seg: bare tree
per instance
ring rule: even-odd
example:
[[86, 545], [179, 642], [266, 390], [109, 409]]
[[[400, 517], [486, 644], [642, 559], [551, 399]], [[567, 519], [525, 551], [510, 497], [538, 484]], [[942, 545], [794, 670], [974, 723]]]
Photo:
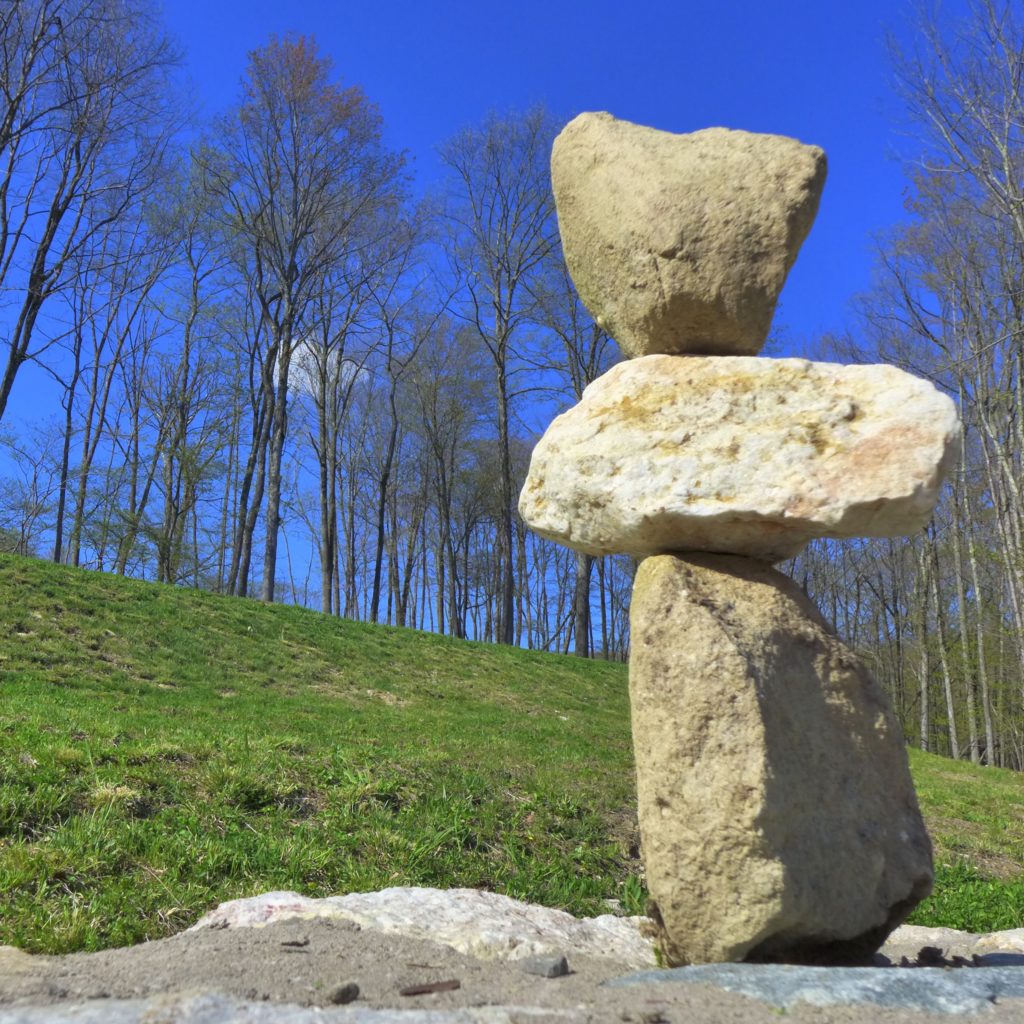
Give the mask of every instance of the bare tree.
[[[415, 229], [411, 225], [396, 239], [401, 255], [394, 263], [392, 276], [374, 289], [373, 299], [382, 336], [379, 351], [380, 372], [385, 394], [383, 405], [386, 419], [386, 439], [377, 477], [378, 493], [376, 516], [376, 540], [370, 610], [370, 621], [378, 622], [385, 535], [385, 518], [403, 423], [399, 410], [399, 395], [421, 350], [436, 329], [441, 314], [427, 312], [421, 281], [409, 279], [421, 275], [423, 269], [414, 262]], [[398, 530], [392, 528], [390, 537], [395, 538]], [[389, 564], [395, 569], [396, 559], [392, 557]]]
[[265, 47], [251, 53], [240, 106], [218, 124], [217, 135], [200, 152], [207, 190], [219, 201], [225, 231], [233, 236], [240, 269], [250, 281], [269, 337], [259, 382], [269, 417], [266, 529], [262, 591], [263, 600], [274, 600], [281, 499], [282, 459], [287, 430], [289, 372], [293, 353], [309, 329], [313, 304], [326, 275], [367, 242], [366, 229], [382, 206], [401, 202], [401, 159], [387, 152], [381, 144], [379, 115], [357, 87], [340, 88], [331, 81], [331, 63], [319, 54], [311, 37], [272, 39]]
[[0, 9], [0, 289], [16, 296], [6, 338], [6, 358], [0, 365], [0, 420], [4, 415], [18, 372], [27, 360], [40, 358], [54, 337], [35, 338], [43, 304], [68, 286], [68, 269], [111, 224], [138, 216], [140, 199], [150, 194], [161, 175], [170, 140], [177, 126], [168, 74], [176, 58], [148, 0], [13, 0]]
[[525, 344], [525, 328], [535, 313], [536, 301], [531, 285], [557, 240], [548, 158], [555, 129], [551, 117], [539, 106], [521, 115], [491, 116], [478, 128], [469, 128], [442, 146], [441, 155], [452, 175], [445, 215], [449, 229], [448, 254], [464, 292], [459, 312], [474, 329], [491, 355], [495, 385], [500, 501], [497, 529], [499, 572], [499, 600], [495, 633], [501, 643], [515, 642], [514, 488], [511, 447], [512, 381], [516, 358]]
[[[539, 325], [550, 333], [554, 342], [547, 369], [559, 380], [564, 381], [572, 401], [579, 401], [586, 387], [609, 368], [618, 354], [611, 339], [589, 314], [578, 296], [560, 251], [555, 250], [550, 269], [538, 291]], [[572, 618], [569, 630], [575, 638], [575, 654], [588, 658], [591, 653], [591, 581], [594, 557], [580, 552], [575, 557], [576, 568], [573, 586]]]
[[297, 376], [315, 411], [316, 430], [308, 435], [316, 458], [319, 481], [320, 524], [317, 539], [321, 569], [321, 608], [325, 613], [340, 612], [340, 579], [338, 509], [338, 484], [340, 460], [340, 434], [346, 427], [353, 390], [360, 377], [369, 371], [368, 364], [378, 350], [393, 351], [394, 325], [380, 298], [393, 296], [407, 269], [415, 241], [412, 227], [393, 207], [382, 210], [372, 232], [372, 241], [353, 252], [343, 265], [324, 277], [314, 303], [311, 329], [305, 336], [298, 354]]
[[[147, 527], [157, 549], [157, 580], [176, 583], [180, 577], [186, 544], [185, 530], [190, 521], [197, 532], [197, 507], [227, 438], [220, 414], [226, 396], [222, 368], [230, 360], [219, 350], [218, 325], [213, 312], [214, 294], [208, 283], [217, 279], [225, 258], [206, 228], [208, 212], [201, 190], [192, 181], [182, 183], [173, 202], [167, 202], [165, 213], [167, 228], [176, 242], [174, 250], [178, 272], [169, 283], [164, 316], [174, 330], [177, 347], [160, 360], [152, 381], [150, 400], [160, 429], [155, 440], [155, 462], [160, 463], [160, 487], [163, 499], [160, 519]], [[198, 575], [200, 556], [194, 542], [191, 562]]]
[[13, 463], [14, 472], [6, 478], [0, 478], [0, 550], [27, 556], [36, 554], [41, 535], [50, 524], [59, 473], [56, 451], [59, 446], [59, 432], [52, 424], [29, 430], [23, 438], [0, 433], [0, 448]]
[[470, 515], [469, 530], [473, 527], [471, 507], [459, 508], [459, 496], [467, 494], [467, 488], [460, 486], [471, 473], [468, 456], [485, 416], [485, 411], [492, 403], [486, 380], [488, 356], [474, 331], [456, 332], [450, 323], [440, 323], [417, 360], [410, 383], [414, 397], [415, 419], [427, 457], [425, 468], [430, 484], [436, 531], [433, 559], [436, 591], [435, 596], [436, 628], [460, 638], [465, 636], [466, 587], [461, 568], [463, 560], [460, 548], [467, 533], [458, 524], [459, 512]]

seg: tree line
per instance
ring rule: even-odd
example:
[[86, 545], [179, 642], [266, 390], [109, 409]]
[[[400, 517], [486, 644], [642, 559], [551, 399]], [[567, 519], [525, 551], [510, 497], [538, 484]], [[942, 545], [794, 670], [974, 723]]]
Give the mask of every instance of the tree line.
[[[557, 122], [543, 108], [489, 117], [441, 144], [444, 183], [418, 199], [404, 155], [387, 149], [378, 110], [357, 86], [343, 86], [310, 37], [275, 38], [251, 54], [237, 104], [209, 125], [194, 125], [174, 90], [177, 56], [148, 0], [15, 0], [0, 8], [0, 284], [4, 296], [0, 436], [11, 470], [0, 483], [0, 545], [22, 553], [224, 593], [306, 604], [334, 614], [537, 648], [619, 659], [627, 654], [631, 560], [577, 555], [530, 534], [514, 510], [535, 432], [618, 357], [613, 343], [581, 306], [561, 259], [547, 164]], [[886, 684], [910, 741], [937, 753], [1024, 768], [1024, 498], [1022, 494], [1024, 175], [1024, 33], [1016, 6], [978, 0], [959, 27], [922, 20], [919, 47], [892, 62], [919, 152], [907, 179], [908, 221], [878, 240], [876, 286], [858, 301], [855, 332], [807, 342], [815, 357], [892, 362], [932, 381], [961, 405], [964, 456], [927, 531], [916, 538], [817, 544], [788, 567]], [[48, 374], [36, 419], [17, 430], [5, 410], [28, 369]]]
[[976, 0], [967, 21], [952, 28], [922, 19], [917, 51], [893, 54], [895, 73], [919, 150], [907, 187], [908, 222], [879, 240], [875, 288], [859, 300], [857, 335], [823, 339], [822, 352], [848, 360], [890, 362], [927, 379], [955, 399], [960, 409], [962, 457], [929, 528], [915, 538], [818, 545], [793, 568], [846, 638], [864, 654], [889, 689], [908, 738], [924, 750], [1024, 770], [1024, 244], [1024, 20], [1018, 5]]

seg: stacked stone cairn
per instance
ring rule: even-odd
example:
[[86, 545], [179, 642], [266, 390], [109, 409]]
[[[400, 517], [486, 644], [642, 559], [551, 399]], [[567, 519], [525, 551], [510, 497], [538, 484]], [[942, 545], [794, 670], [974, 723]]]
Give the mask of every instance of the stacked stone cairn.
[[771, 565], [797, 555], [811, 539], [910, 535], [927, 525], [945, 475], [959, 455], [955, 405], [928, 383], [888, 365], [845, 365], [757, 356], [767, 336], [779, 292], [815, 216], [827, 169], [823, 151], [788, 138], [714, 128], [683, 136], [640, 127], [601, 112], [573, 119], [553, 144], [552, 175], [565, 259], [584, 304], [628, 358], [588, 386], [579, 404], [555, 420], [535, 448], [519, 511], [535, 532], [592, 555], [626, 553], [641, 559], [632, 592], [629, 676], [642, 848], [663, 957], [670, 965], [736, 960], [839, 964], [864, 962], [932, 887], [932, 853], [913, 788], [901, 731], [881, 688], [794, 582]]

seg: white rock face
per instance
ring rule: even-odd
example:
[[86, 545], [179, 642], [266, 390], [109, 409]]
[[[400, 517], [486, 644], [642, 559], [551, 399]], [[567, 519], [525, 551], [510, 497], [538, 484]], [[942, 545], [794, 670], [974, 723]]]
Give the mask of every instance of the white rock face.
[[625, 552], [637, 556], [670, 551], [716, 551], [777, 561], [795, 555], [814, 537], [898, 536], [924, 528], [937, 502], [942, 479], [958, 457], [958, 417], [953, 402], [928, 383], [890, 366], [846, 366], [795, 359], [653, 355], [619, 364], [587, 388], [579, 404], [554, 420], [535, 448], [518, 509], [536, 533], [594, 555]]
[[468, 889], [441, 889], [412, 887], [396, 887], [375, 892], [311, 899], [292, 892], [274, 892], [224, 903], [196, 923], [191, 930], [214, 927], [259, 927], [285, 919], [326, 917], [352, 921], [364, 928], [439, 942], [479, 959], [521, 959], [539, 955], [572, 954], [617, 959], [631, 966], [643, 967], [655, 965], [652, 943], [640, 933], [641, 918], [627, 918], [604, 915], [590, 919], [578, 919], [565, 912], [526, 903], [498, 894]]
[[866, 960], [932, 887], [931, 850], [914, 791], [902, 734], [884, 692], [792, 580], [761, 562], [733, 556], [662, 556], [645, 559], [639, 567], [632, 594], [629, 678], [640, 826], [648, 886], [662, 922], [662, 950], [671, 965], [750, 959], [827, 964]]
[[789, 138], [716, 128], [680, 135], [631, 124], [604, 113], [584, 113], [573, 120], [556, 139], [552, 155], [552, 178], [566, 263], [584, 304], [629, 357], [654, 353], [757, 354], [767, 336], [779, 292], [814, 219], [827, 171], [824, 151]]
[[973, 953], [1007, 952], [1024, 954], [1024, 928], [1019, 928], [998, 932], [990, 933], [978, 936], [972, 948]]
[[913, 960], [924, 946], [940, 949], [947, 960], [958, 955], [969, 959], [973, 957], [1010, 956], [1020, 966], [1024, 966], [1024, 928], [988, 933], [972, 933], [952, 929], [910, 925], [902, 925], [891, 933], [880, 951], [894, 962], [898, 962], [903, 955]]
[[1024, 966], [1024, 928], [988, 933], [970, 933], [947, 928], [937, 928], [909, 925], [902, 925], [890, 934], [881, 952], [896, 963], [903, 956], [913, 959], [924, 946], [939, 949], [947, 959], [957, 956], [968, 958], [980, 956], [987, 965], [992, 965], [994, 958], [1009, 957], [1016, 966]]

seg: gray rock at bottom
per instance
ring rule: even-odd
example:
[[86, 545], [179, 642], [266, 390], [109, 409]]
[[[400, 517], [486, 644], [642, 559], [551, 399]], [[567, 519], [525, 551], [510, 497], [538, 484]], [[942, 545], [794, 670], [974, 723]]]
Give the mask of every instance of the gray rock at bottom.
[[737, 556], [694, 555], [647, 558], [637, 571], [630, 614], [632, 639], [629, 678], [640, 826], [648, 887], [660, 918], [660, 945], [669, 965], [741, 961], [862, 965], [932, 887], [931, 849], [913, 789], [902, 734], [884, 692], [855, 655], [843, 645], [795, 582], [764, 563]]
[[689, 984], [707, 985], [755, 998], [780, 1009], [790, 1009], [801, 1002], [820, 1007], [867, 1004], [925, 1012], [955, 1014], [976, 1013], [1001, 998], [1024, 998], [1024, 970], [1017, 968], [952, 969], [830, 968], [752, 964], [711, 964], [656, 971], [641, 972], [605, 983], [613, 987]]
[[215, 993], [178, 994], [135, 1000], [107, 1000], [49, 1006], [0, 1009], [0, 1024], [155, 1024], [265, 1024], [521, 1024], [534, 1016], [546, 1023], [553, 1018], [563, 1018], [568, 1024], [583, 1023], [585, 1018], [582, 1013], [525, 1007], [481, 1007], [439, 1010], [350, 1008], [323, 1009], [278, 1003], [254, 1003]]
[[[874, 968], [837, 969], [745, 964], [716, 964], [636, 973], [604, 983], [606, 987], [618, 989], [642, 988], [645, 998], [656, 998], [658, 989], [690, 985], [709, 987], [756, 1000], [783, 1011], [802, 1003], [817, 1007], [856, 1006], [902, 1009], [937, 1014], [974, 1014], [1005, 998], [1024, 998], [1024, 968], [992, 968], [955, 970]], [[588, 1007], [482, 1006], [458, 1009], [330, 1008], [303, 1007], [285, 1003], [251, 1002], [216, 993], [177, 993], [143, 999], [99, 1000], [52, 1005], [0, 1008], [0, 1024], [174, 1024], [523, 1024], [535, 1019], [539, 1024], [591, 1024], [596, 1018]], [[734, 1010], [714, 1019], [737, 1019]]]

